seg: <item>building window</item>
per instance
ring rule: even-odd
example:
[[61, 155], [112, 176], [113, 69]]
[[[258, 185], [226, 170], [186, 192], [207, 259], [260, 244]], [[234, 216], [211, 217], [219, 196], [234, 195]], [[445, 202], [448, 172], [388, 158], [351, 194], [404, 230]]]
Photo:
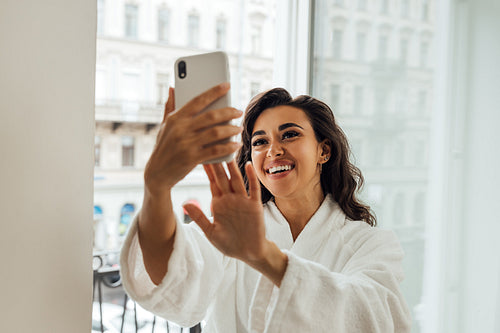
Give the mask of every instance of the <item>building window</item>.
[[399, 167], [404, 165], [405, 163], [405, 144], [403, 141], [399, 140], [394, 143], [395, 144], [394, 149], [394, 166]]
[[384, 60], [387, 58], [387, 54], [388, 40], [387, 36], [383, 35], [379, 37], [378, 42], [378, 57], [380, 60]]
[[421, 225], [425, 224], [426, 209], [425, 194], [421, 192], [419, 192], [416, 196], [414, 206], [414, 212], [413, 217], [414, 215], [414, 221], [416, 225]]
[[379, 167], [383, 165], [384, 159], [384, 149], [385, 145], [380, 141], [382, 140], [373, 140], [371, 147], [371, 166], [374, 167]]
[[338, 29], [334, 29], [332, 35], [332, 55], [334, 59], [341, 59], [342, 55], [342, 47], [343, 35], [343, 31]]
[[408, 61], [408, 53], [409, 43], [408, 39], [404, 38], [400, 40], [400, 60], [402, 64], [406, 65]]
[[425, 114], [427, 110], [427, 91], [423, 90], [421, 90], [418, 92], [417, 103], [417, 113], [420, 114]]
[[251, 82], [250, 97], [252, 98], [258, 94], [260, 93], [260, 83], [256, 82]]
[[192, 14], [188, 16], [188, 46], [193, 47], [198, 47], [199, 45], [199, 16], [197, 15]]
[[356, 59], [359, 61], [365, 61], [366, 59], [366, 33], [360, 32], [358, 32], [356, 38]]
[[132, 38], [137, 38], [138, 34], [138, 6], [136, 5], [130, 4], [126, 4], [125, 7], [125, 37]]
[[104, 0], [98, 0], [97, 5], [97, 34], [99, 35], [103, 35], [104, 33], [104, 17], [105, 11], [104, 4], [105, 6]]
[[429, 50], [429, 43], [425, 41], [422, 41], [420, 45], [420, 66], [425, 68], [427, 65]]
[[429, 0], [423, 0], [422, 3], [422, 8], [421, 6], [422, 14], [422, 19], [424, 22], [428, 22], [429, 20]]
[[332, 84], [331, 86], [330, 84], [330, 106], [334, 112], [339, 113], [341, 113], [340, 98], [340, 85], [336, 84]]
[[162, 42], [168, 42], [169, 40], [169, 10], [164, 8], [158, 10], [158, 40]]
[[387, 14], [389, 10], [388, 5], [388, 0], [381, 0], [380, 5], [380, 12], [383, 14]]
[[251, 33], [251, 53], [255, 55], [261, 53], [262, 33], [262, 28], [259, 26], [254, 25], [252, 28]]
[[359, 115], [363, 113], [362, 107], [363, 109], [364, 93], [364, 88], [361, 86], [355, 86], [354, 91], [354, 96], [353, 111], [355, 115]]
[[222, 19], [218, 19], [216, 22], [216, 49], [220, 49], [224, 50], [226, 47], [226, 21]]
[[375, 91], [375, 107], [376, 113], [380, 115], [384, 114], [388, 112], [388, 96], [387, 92], [384, 88], [378, 87]]
[[403, 225], [407, 224], [404, 222], [405, 216], [404, 218], [404, 213], [406, 209], [405, 204], [405, 197], [404, 193], [398, 193], [395, 195], [394, 202], [394, 207], [393, 205], [394, 210], [393, 221], [394, 221], [396, 225]]
[[99, 167], [101, 163], [101, 137], [97, 136], [95, 136], [94, 151], [94, 162], [95, 167]]
[[401, 15], [403, 18], [407, 18], [409, 17], [409, 13], [410, 9], [409, 7], [410, 5], [409, 0], [401, 0]]
[[363, 144], [362, 140], [358, 139], [354, 139], [352, 140], [351, 141], [351, 151], [354, 157], [355, 164], [357, 165], [361, 165], [365, 162], [362, 159], [362, 148]]
[[157, 104], [160, 105], [164, 104], [167, 101], [168, 97], [169, 83], [167, 74], [158, 74], [157, 77]]
[[134, 165], [134, 155], [135, 141], [134, 137], [130, 136], [123, 136], [122, 139], [122, 166], [125, 167], [133, 167]]
[[358, 10], [363, 11], [365, 11], [367, 8], [367, 0], [358, 0]]

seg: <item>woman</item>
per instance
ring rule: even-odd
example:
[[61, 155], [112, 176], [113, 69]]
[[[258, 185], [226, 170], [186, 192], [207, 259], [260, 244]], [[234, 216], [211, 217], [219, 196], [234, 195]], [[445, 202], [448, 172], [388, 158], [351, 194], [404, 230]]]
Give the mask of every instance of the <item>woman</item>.
[[196, 205], [183, 206], [199, 227], [176, 222], [171, 203], [171, 188], [200, 162], [222, 156], [237, 150], [239, 145], [228, 143], [214, 146], [209, 144], [236, 134], [242, 129], [231, 125], [217, 125], [240, 116], [242, 112], [229, 108], [198, 114], [201, 110], [230, 89], [227, 84], [214, 87], [175, 112], [171, 90], [157, 144], [145, 170], [145, 195], [143, 207], [129, 232], [122, 251], [122, 279], [128, 294], [146, 309], [185, 326], [192, 326], [206, 317], [206, 332], [410, 332], [409, 314], [399, 287], [402, 276], [401, 262], [403, 255], [400, 245], [393, 233], [373, 228], [375, 220], [368, 207], [357, 200], [355, 193], [362, 180], [359, 170], [350, 163], [348, 144], [327, 105], [309, 96], [300, 96], [293, 100], [284, 89], [273, 89], [256, 97], [247, 108], [243, 124], [242, 145], [237, 160], [227, 164], [228, 175], [221, 164], [205, 165], [212, 194], [213, 222], [208, 219]]

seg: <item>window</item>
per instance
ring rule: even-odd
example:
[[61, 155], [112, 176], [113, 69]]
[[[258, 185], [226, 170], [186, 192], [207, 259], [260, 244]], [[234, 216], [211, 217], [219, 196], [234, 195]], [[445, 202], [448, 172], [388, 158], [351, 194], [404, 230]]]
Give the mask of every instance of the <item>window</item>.
[[252, 98], [257, 95], [257, 94], [261, 92], [260, 89], [260, 83], [256, 82], [251, 82], [250, 97], [251, 98]]
[[420, 45], [420, 66], [423, 67], [427, 67], [427, 63], [429, 54], [429, 43], [426, 41], [422, 41]]
[[393, 209], [393, 216], [394, 226], [406, 225], [405, 216], [406, 207], [405, 202], [405, 197], [404, 193], [397, 193], [394, 198]]
[[134, 165], [134, 153], [135, 141], [134, 137], [130, 136], [123, 136], [122, 139], [122, 166], [125, 167], [133, 167]]
[[169, 10], [164, 8], [158, 10], [158, 40], [162, 42], [168, 42], [169, 40]]
[[95, 164], [94, 162], [95, 167], [99, 167], [101, 162], [101, 137], [99, 136], [95, 136], [94, 151], [94, 158]]
[[389, 94], [388, 90], [384, 87], [377, 87], [375, 91], [375, 110], [378, 115], [382, 115], [388, 113], [388, 94]]
[[388, 41], [388, 37], [385, 35], [380, 35], [378, 41], [378, 56], [379, 60], [386, 60], [387, 58]]
[[405, 163], [405, 145], [404, 141], [400, 140], [397, 140], [394, 144], [394, 166], [399, 167], [403, 166]]
[[105, 1], [103, 0], [98, 0], [97, 3], [97, 34], [99, 35], [103, 35], [104, 33], [104, 27], [105, 19], [104, 14], [105, 16], [105, 10], [104, 5], [105, 7]]
[[156, 104], [158, 105], [162, 105], [166, 102], [168, 98], [169, 82], [169, 78], [168, 74], [158, 74], [157, 77], [157, 100]]
[[409, 43], [408, 39], [404, 38], [403, 37], [400, 41], [400, 60], [402, 64], [406, 65], [408, 62], [408, 51]]
[[358, 0], [358, 10], [361, 11], [365, 11], [367, 8], [367, 0]]
[[361, 85], [356, 85], [354, 88], [354, 95], [353, 108], [353, 112], [355, 115], [359, 115], [363, 113], [364, 92], [364, 88]]
[[380, 0], [380, 12], [383, 14], [387, 14], [389, 10], [388, 5], [388, 0]]
[[216, 49], [220, 49], [224, 50], [226, 47], [226, 21], [223, 19], [218, 19], [216, 23]]
[[429, 21], [429, 0], [422, 0], [421, 11], [422, 11], [421, 16], [422, 20], [425, 22]]
[[262, 33], [262, 28], [259, 26], [255, 25], [252, 27], [251, 34], [251, 53], [255, 55], [259, 54], [261, 53]]
[[199, 47], [199, 16], [194, 14], [192, 14], [188, 16], [188, 46], [193, 47]]
[[366, 59], [366, 42], [367, 38], [366, 37], [366, 33], [362, 32], [358, 32], [356, 36], [356, 59], [359, 61], [365, 61]]
[[126, 4], [125, 7], [125, 37], [132, 38], [137, 38], [138, 36], [138, 6], [136, 5], [130, 4]]
[[[132, 217], [140, 207], [134, 200], [143, 196], [144, 166], [154, 148], [165, 103], [168, 97], [168, 87], [173, 85], [173, 72], [174, 62], [177, 57], [199, 52], [198, 48], [203, 48], [203, 52], [212, 52], [217, 48], [228, 50], [229, 65], [231, 70], [231, 103], [235, 108], [245, 109], [252, 95], [273, 87], [274, 67], [273, 51], [276, 20], [276, 0], [269, 0], [252, 3], [245, 1], [232, 1], [230, 7], [227, 0], [213, 0], [208, 7], [204, 1], [194, 0], [183, 0], [181, 4], [170, 1], [136, 0], [115, 1], [95, 0], [100, 8], [106, 8], [106, 33], [115, 37], [121, 35], [127, 38], [108, 38], [97, 34], [96, 63], [96, 127], [98, 131], [96, 141], [96, 161], [94, 183], [94, 203], [100, 207], [104, 213], [96, 232], [95, 251], [116, 251], [120, 249], [124, 235]], [[195, 196], [208, 217], [211, 195], [207, 179], [202, 168], [197, 167], [173, 188], [174, 213], [179, 220], [183, 219], [182, 202]], [[130, 332], [135, 329], [133, 319], [125, 321], [123, 332]], [[164, 325], [160, 325], [157, 318], [156, 331], [163, 331]], [[105, 294], [104, 301], [115, 300]], [[238, 20], [240, 13], [246, 20]], [[110, 316], [104, 309], [104, 318]], [[95, 313], [94, 318], [99, 319], [99, 313]], [[151, 321], [144, 323], [150, 327]]]
[[342, 49], [343, 35], [343, 31], [339, 29], [334, 29], [332, 35], [332, 55], [334, 59], [341, 59], [342, 55]]
[[419, 90], [418, 92], [417, 103], [417, 114], [423, 115], [427, 114], [427, 91], [423, 90]]
[[409, 16], [410, 7], [410, 3], [409, 0], [401, 0], [400, 5], [401, 3], [401, 14], [402, 18], [408, 18]]
[[330, 87], [330, 105], [334, 112], [340, 113], [342, 112], [341, 107], [341, 103], [340, 105], [341, 100], [340, 93], [341, 95], [340, 89], [340, 85], [336, 84], [332, 84]]

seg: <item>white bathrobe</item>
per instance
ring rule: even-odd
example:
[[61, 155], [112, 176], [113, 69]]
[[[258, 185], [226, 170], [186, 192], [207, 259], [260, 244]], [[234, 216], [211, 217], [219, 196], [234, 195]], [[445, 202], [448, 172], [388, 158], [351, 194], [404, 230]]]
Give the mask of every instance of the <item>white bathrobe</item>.
[[207, 240], [203, 233], [195, 224], [185, 225], [179, 223], [175, 236], [174, 249], [168, 264], [168, 272], [159, 286], [152, 283], [144, 267], [137, 235], [137, 220], [132, 224], [121, 253], [121, 275], [126, 292], [144, 308], [160, 316], [184, 326], [192, 326], [204, 319], [207, 323], [203, 333], [262, 332], [270, 333], [319, 332], [351, 333], [358, 332], [410, 332], [410, 315], [399, 287], [403, 274], [401, 264], [403, 252], [394, 233], [371, 227], [365, 222], [348, 220], [341, 208], [328, 196], [294, 242], [288, 223], [272, 201], [264, 205], [264, 214], [267, 238], [275, 242], [288, 256], [288, 265], [279, 289], [264, 276], [241, 261], [223, 255]]

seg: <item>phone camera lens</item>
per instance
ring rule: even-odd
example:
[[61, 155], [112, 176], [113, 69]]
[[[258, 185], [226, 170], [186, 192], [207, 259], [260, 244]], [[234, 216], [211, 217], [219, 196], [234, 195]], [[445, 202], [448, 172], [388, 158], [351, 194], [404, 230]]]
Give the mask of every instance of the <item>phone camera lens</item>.
[[178, 64], [178, 73], [180, 78], [182, 79], [186, 77], [187, 73], [186, 69], [186, 65], [185, 61], [180, 61]]

